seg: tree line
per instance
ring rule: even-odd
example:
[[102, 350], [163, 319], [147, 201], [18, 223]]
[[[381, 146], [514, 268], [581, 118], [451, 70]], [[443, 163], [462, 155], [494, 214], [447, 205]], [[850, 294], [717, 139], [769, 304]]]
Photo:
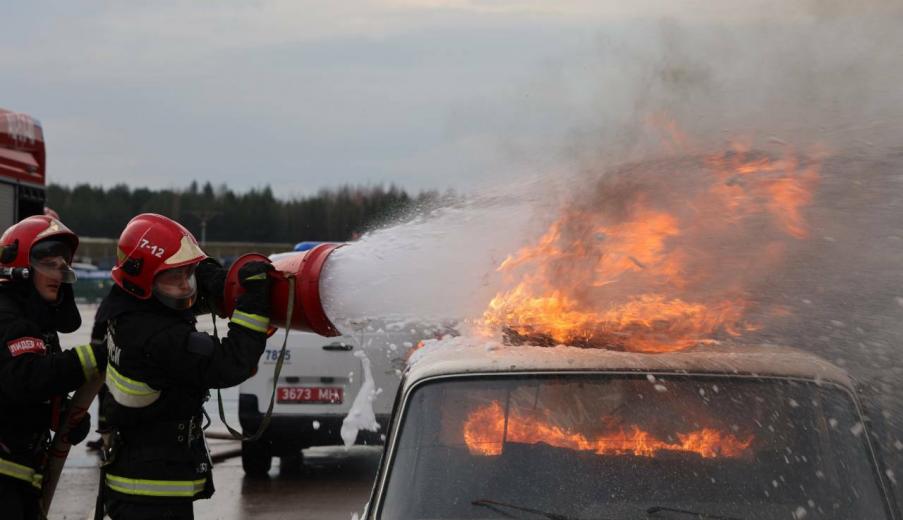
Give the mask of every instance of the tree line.
[[425, 191], [413, 195], [395, 185], [359, 186], [346, 185], [333, 189], [324, 189], [313, 195], [284, 200], [275, 197], [270, 186], [238, 194], [224, 185], [215, 188], [209, 182], [201, 186], [193, 181], [186, 189], [164, 189], [132, 188], [123, 184], [107, 188], [85, 184], [71, 186], [52, 184], [47, 188], [47, 205], [58, 213], [65, 224], [82, 236], [117, 238], [128, 221], [139, 213], [150, 212], [162, 214], [180, 222], [202, 240], [204, 233], [209, 241], [281, 242], [292, 243], [304, 240], [321, 241], [347, 241], [368, 230], [417, 208], [432, 205], [440, 196], [439, 192]]

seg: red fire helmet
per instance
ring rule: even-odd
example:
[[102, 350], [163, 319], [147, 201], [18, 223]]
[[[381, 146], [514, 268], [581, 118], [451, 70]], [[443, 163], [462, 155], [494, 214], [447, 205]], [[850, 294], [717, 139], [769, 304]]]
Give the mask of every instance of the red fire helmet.
[[199, 263], [208, 256], [201, 250], [193, 234], [180, 224], [166, 217], [157, 214], [145, 213], [135, 217], [127, 224], [118, 241], [116, 266], [112, 270], [112, 277], [115, 283], [132, 295], [141, 299], [149, 299], [152, 295], [155, 276], [162, 271]]
[[78, 236], [58, 220], [46, 215], [37, 215], [28, 217], [8, 228], [0, 237], [0, 266], [7, 267], [29, 267], [32, 248], [39, 243], [54, 240], [66, 245], [63, 249], [69, 249], [64, 253], [68, 255], [67, 261], [71, 262], [79, 243]]

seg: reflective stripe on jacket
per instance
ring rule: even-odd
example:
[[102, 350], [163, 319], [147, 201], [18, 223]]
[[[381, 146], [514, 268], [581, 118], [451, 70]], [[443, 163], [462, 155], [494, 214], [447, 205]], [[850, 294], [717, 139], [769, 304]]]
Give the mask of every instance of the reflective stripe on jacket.
[[143, 496], [166, 497], [193, 497], [204, 491], [207, 479], [203, 478], [195, 480], [160, 480], [136, 479], [107, 474], [105, 478], [106, 485], [111, 489], [122, 494]]
[[106, 377], [106, 383], [111, 395], [116, 402], [121, 405], [130, 408], [142, 408], [154, 403], [159, 399], [161, 392], [140, 381], [125, 376], [120, 373], [112, 362], [107, 364]]
[[34, 488], [41, 489], [43, 476], [32, 468], [0, 458], [0, 474], [30, 483]]

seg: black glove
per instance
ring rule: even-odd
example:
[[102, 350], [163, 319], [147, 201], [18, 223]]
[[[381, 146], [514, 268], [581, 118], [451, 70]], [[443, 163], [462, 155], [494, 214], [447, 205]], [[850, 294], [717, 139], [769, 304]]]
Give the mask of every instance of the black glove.
[[267, 274], [275, 269], [271, 263], [260, 261], [252, 261], [241, 267], [238, 273], [239, 282], [246, 291], [238, 299], [236, 308], [248, 313], [265, 316], [270, 316], [270, 295], [271, 279]]
[[80, 422], [68, 432], [68, 439], [71, 445], [76, 445], [83, 441], [86, 438], [90, 431], [90, 413], [85, 413]]
[[240, 284], [247, 290], [251, 290], [254, 286], [269, 287], [269, 279], [267, 274], [275, 269], [271, 263], [262, 261], [250, 261], [240, 268], [238, 274]]
[[217, 300], [222, 299], [227, 272], [217, 260], [208, 257], [200, 262], [196, 267], [195, 274], [201, 294], [202, 293]]

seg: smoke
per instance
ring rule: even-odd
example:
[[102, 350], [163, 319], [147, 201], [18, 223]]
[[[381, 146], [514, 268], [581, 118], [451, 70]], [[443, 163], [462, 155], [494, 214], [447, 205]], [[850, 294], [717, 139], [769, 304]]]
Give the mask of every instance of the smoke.
[[[785, 144], [802, 151], [822, 150], [833, 156], [880, 158], [898, 150], [903, 126], [903, 34], [899, 29], [903, 8], [893, 3], [870, 0], [853, 8], [838, 0], [797, 3], [769, 2], [734, 3], [721, 10], [707, 9], [716, 3], [693, 5], [706, 15], [672, 13], [666, 19], [647, 18], [606, 23], [588, 51], [565, 60], [565, 73], [549, 74], [560, 88], [544, 88], [545, 96], [562, 99], [561, 106], [585, 114], [564, 143], [544, 143], [545, 150], [562, 158], [560, 166], [540, 180], [487, 188], [407, 222], [371, 233], [355, 244], [339, 251], [330, 267], [333, 283], [349, 284], [358, 297], [337, 299], [340, 291], [330, 292], [333, 317], [381, 314], [473, 317], [497, 287], [495, 268], [509, 254], [535, 240], [550, 223], [603, 175], [623, 165], [670, 157], [719, 153], [737, 141], [754, 150], [782, 148]], [[574, 96], [588, 100], [576, 105], [567, 102]], [[659, 174], [674, 175], [666, 167]], [[579, 94], [569, 87], [579, 83]], [[814, 204], [832, 204], [820, 198]]]
[[[806, 228], [803, 238], [783, 230], [767, 210], [731, 235], [711, 235], [706, 226], [719, 216], [708, 210], [698, 212], [694, 236], [686, 250], [691, 272], [710, 270], [696, 295], [721, 295], [741, 289], [750, 321], [769, 325], [745, 336], [750, 341], [778, 343], [814, 352], [846, 368], [864, 384], [862, 393], [884, 456], [896, 474], [903, 474], [903, 387], [903, 346], [903, 95], [903, 5], [874, 0], [856, 4], [837, 0], [796, 3], [756, 3], [757, 11], [732, 4], [730, 16], [647, 18], [605, 25], [590, 52], [568, 58], [565, 72], [547, 75], [561, 88], [545, 88], [551, 104], [574, 109], [573, 97], [582, 99], [583, 122], [570, 129], [565, 142], [544, 144], [561, 158], [559, 169], [538, 181], [489, 189], [405, 223], [372, 233], [338, 252], [327, 267], [324, 286], [326, 312], [336, 321], [383, 315], [437, 319], [478, 317], [507, 280], [495, 270], [506, 257], [537, 241], [552, 222], [571, 211], [592, 212], [619, 223], [618, 213], [640, 198], [691, 223], [705, 169], [700, 158], [728, 151], [734, 143], [774, 158], [792, 149], [819, 160], [818, 182], [799, 211]], [[557, 265], [568, 276], [597, 263]], [[576, 228], [577, 241], [596, 241], [595, 232]], [[599, 303], [599, 296], [583, 296], [583, 301]], [[622, 284], [639, 292], [648, 286]]]
[[[653, 160], [723, 152], [732, 141], [754, 150], [772, 150], [789, 145], [801, 150], [820, 150], [819, 182], [802, 213], [809, 229], [807, 239], [789, 241], [779, 264], [769, 264], [767, 269], [730, 269], [740, 258], [755, 256], [764, 236], [749, 228], [732, 247], [708, 248], [701, 256], [716, 252], [724, 258], [713, 279], [732, 272], [745, 281], [747, 295], [759, 313], [750, 318], [769, 324], [748, 340], [783, 344], [814, 352], [845, 368], [862, 383], [862, 395], [884, 458], [897, 476], [903, 467], [903, 383], [903, 222], [903, 30], [903, 4], [880, 1], [853, 4], [837, 0], [773, 6], [773, 11], [739, 14], [729, 22], [672, 19], [640, 22], [601, 35], [596, 53], [583, 61], [598, 92], [587, 120], [563, 153], [575, 169], [573, 200], [592, 203], [585, 186], [612, 186], [607, 177], [622, 164], [638, 164], [635, 189], [651, 198], [667, 196], [675, 203], [685, 200], [693, 180], [675, 187], [679, 162], [649, 170]], [[783, 309], [782, 318], [774, 318], [773, 309]]]
[[746, 138], [752, 141], [776, 138], [802, 146], [818, 143], [837, 149], [895, 146], [899, 141], [903, 112], [903, 56], [900, 51], [903, 37], [898, 29], [902, 18], [900, 5], [874, 2], [854, 10], [832, 2], [812, 2], [808, 11], [800, 12], [798, 6], [773, 6], [769, 11], [745, 13], [742, 5], [732, 5], [738, 11], [728, 20], [677, 18], [629, 22], [601, 30], [594, 52], [573, 60], [574, 70], [587, 70], [571, 79], [595, 90], [585, 121], [565, 153], [593, 165], [643, 159], [662, 151], [662, 137], [668, 138], [667, 131], [649, 125], [650, 117], [676, 121], [691, 144], [703, 148], [720, 147], [726, 139]]

